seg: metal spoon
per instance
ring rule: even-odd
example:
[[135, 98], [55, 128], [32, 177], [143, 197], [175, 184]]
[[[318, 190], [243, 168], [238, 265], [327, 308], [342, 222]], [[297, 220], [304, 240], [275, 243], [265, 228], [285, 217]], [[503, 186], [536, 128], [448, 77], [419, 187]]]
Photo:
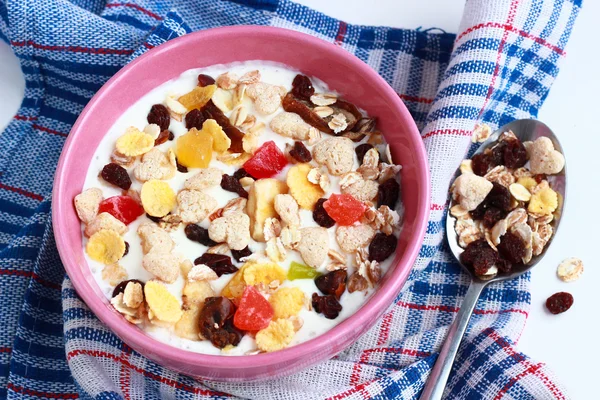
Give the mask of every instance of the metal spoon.
[[[456, 220], [449, 212], [449, 206], [446, 221], [446, 234], [449, 246], [454, 256], [461, 266], [471, 276], [472, 281], [454, 321], [449, 330], [448, 335], [421, 395], [420, 400], [434, 400], [441, 399], [459, 347], [473, 311], [483, 289], [491, 283], [515, 278], [528, 271], [541, 261], [556, 234], [563, 212], [566, 189], [566, 166], [559, 174], [546, 177], [550, 185], [558, 194], [559, 200], [558, 207], [554, 214], [554, 220], [553, 225], [554, 233], [539, 256], [534, 256], [529, 264], [508, 274], [499, 274], [487, 280], [482, 279], [474, 274], [471, 270], [460, 263], [459, 257], [463, 250], [458, 243], [458, 236], [455, 231], [454, 227]], [[556, 149], [564, 155], [564, 152], [556, 136], [546, 125], [536, 120], [528, 119], [523, 119], [511, 122], [498, 129], [480, 147], [475, 154], [482, 153], [485, 149], [494, 145], [501, 133], [511, 130], [521, 141], [533, 141], [540, 137], [545, 136], [551, 139]], [[455, 178], [460, 175], [460, 169], [455, 173]]]

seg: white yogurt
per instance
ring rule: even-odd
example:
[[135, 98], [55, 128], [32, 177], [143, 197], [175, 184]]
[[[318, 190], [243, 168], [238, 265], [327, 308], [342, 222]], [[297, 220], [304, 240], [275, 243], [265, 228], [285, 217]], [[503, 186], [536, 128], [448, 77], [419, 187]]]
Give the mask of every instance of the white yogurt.
[[[179, 77], [159, 86], [141, 98], [122, 115], [109, 130], [98, 147], [88, 169], [84, 189], [94, 187], [101, 188], [105, 198], [122, 194], [121, 190], [106, 183], [98, 176], [104, 165], [108, 164], [116, 141], [128, 127], [133, 126], [141, 130], [147, 125], [146, 117], [152, 105], [163, 102], [167, 95], [180, 96], [192, 90], [197, 84], [197, 77], [200, 73], [215, 77], [225, 72], [232, 72], [240, 76], [249, 71], [259, 69], [262, 82], [284, 86], [290, 91], [292, 81], [298, 72], [280, 64], [261, 61], [250, 61], [225, 65], [217, 65], [207, 68], [188, 70]], [[337, 319], [331, 320], [318, 313], [304, 309], [298, 314], [305, 322], [293, 339], [292, 345], [306, 341], [324, 333], [355, 313], [374, 292], [372, 288], [364, 292], [344, 293], [339, 301], [343, 308]], [[213, 354], [241, 355], [257, 349], [252, 335], [245, 335], [237, 347], [224, 353], [207, 341], [193, 341], [176, 336], [170, 329], [147, 324], [139, 326], [153, 338], [176, 347], [200, 353]], [[142, 251], [137, 229], [139, 225], [149, 219], [143, 216], [130, 224], [124, 239], [130, 245], [128, 254], [118, 262], [127, 270], [128, 279], [150, 280], [154, 277], [142, 267]], [[207, 247], [186, 238], [183, 223], [177, 230], [170, 233], [176, 244], [175, 251], [192, 261], [206, 251]], [[272, 140], [283, 150], [286, 143], [294, 144], [292, 139], [281, 136], [269, 129], [269, 121], [283, 110], [280, 106], [278, 111], [268, 116], [262, 116], [255, 112], [253, 102], [246, 97], [244, 104], [249, 113], [257, 116], [257, 122], [265, 122], [266, 129], [260, 137], [259, 144]], [[86, 253], [86, 259], [97, 283], [108, 299], [114, 288], [101, 278], [103, 265], [89, 258]], [[215, 198], [221, 207], [238, 195], [218, 187], [207, 189], [206, 193]], [[284, 281], [283, 286], [296, 286], [303, 290], [308, 297], [318, 291], [312, 279]], [[177, 172], [176, 176], [168, 182], [175, 192], [182, 190], [184, 181], [199, 170], [190, 168], [188, 173]], [[174, 283], [166, 285], [171, 293], [180, 299], [185, 279], [180, 276]], [[292, 261], [304, 263], [298, 252], [288, 251], [287, 260], [278, 264], [287, 271]], [[227, 274], [211, 283], [217, 295], [235, 274]], [[302, 227], [317, 226], [310, 211], [300, 210]], [[188, 132], [183, 123], [171, 119], [170, 130], [178, 137]], [[232, 174], [240, 167], [227, 165], [213, 159], [211, 167], [220, 168], [224, 173]], [[339, 178], [331, 177], [331, 185], [324, 197], [328, 197], [332, 193], [340, 193]], [[341, 252], [335, 238], [335, 227], [328, 229], [330, 248]], [[328, 92], [326, 84], [315, 78], [310, 78], [317, 92]], [[249, 247], [253, 252], [264, 249], [265, 245], [251, 240]], [[175, 141], [168, 141], [158, 147], [163, 151], [174, 146]], [[387, 272], [393, 256], [381, 264], [382, 273]], [[141, 183], [132, 177], [132, 188], [140, 191]], [[347, 256], [350, 276], [353, 271], [353, 257]], [[289, 166], [275, 177], [284, 181]], [[208, 219], [199, 224], [207, 229]], [[318, 271], [327, 272], [324, 265]], [[132, 176], [133, 167], [127, 170]], [[359, 166], [355, 160], [354, 170]], [[88, 241], [84, 237], [83, 246]], [[241, 266], [232, 258], [235, 265]]]

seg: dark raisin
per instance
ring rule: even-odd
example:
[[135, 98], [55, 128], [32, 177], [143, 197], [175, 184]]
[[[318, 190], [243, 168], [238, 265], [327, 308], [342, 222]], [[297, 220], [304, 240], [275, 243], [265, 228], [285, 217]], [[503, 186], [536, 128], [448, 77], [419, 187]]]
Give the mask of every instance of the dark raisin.
[[168, 140], [170, 132], [171, 131], [166, 130], [162, 130], [159, 135], [155, 140], [154, 145], [157, 146], [164, 143]]
[[489, 194], [486, 197], [484, 201], [488, 204], [488, 208], [491, 207], [496, 207], [502, 211], [506, 212], [510, 211], [511, 207], [511, 196], [509, 190], [505, 187], [498, 183], [493, 182], [493, 187]]
[[312, 157], [310, 152], [302, 142], [296, 141], [295, 142], [292, 148], [289, 152], [290, 156], [291, 156], [296, 160], [301, 163], [306, 163], [311, 161]]
[[223, 174], [221, 182], [221, 186], [224, 190], [236, 193], [241, 197], [248, 198], [248, 193], [243, 187], [240, 183], [238, 179], [231, 175]]
[[144, 287], [145, 283], [139, 280], [135, 279], [130, 279], [132, 280], [126, 280], [119, 283], [114, 289], [112, 295], [112, 297], [116, 297], [119, 293], [124, 293], [127, 284], [131, 282], [138, 283], [142, 286], [142, 290]]
[[394, 178], [390, 178], [383, 183], [379, 185], [378, 194], [378, 207], [385, 205], [394, 210], [399, 198], [400, 191], [400, 187], [398, 183]]
[[204, 87], [207, 86], [215, 84], [215, 79], [208, 75], [204, 74], [199, 74], [198, 77], [198, 86]]
[[504, 151], [508, 143], [503, 141], [498, 143], [492, 148], [490, 153], [491, 167], [493, 167], [504, 164]]
[[125, 243], [125, 249], [124, 253], [122, 257], [125, 257], [129, 252], [130, 246], [128, 242], [127, 241], [123, 242]]
[[360, 145], [355, 148], [355, 152], [357, 156], [360, 165], [361, 164], [362, 164], [365, 154], [371, 149], [375, 147], [369, 143], [365, 143]]
[[495, 224], [506, 216], [506, 213], [499, 209], [495, 207], [491, 207], [486, 209], [482, 219], [483, 219], [483, 223], [486, 228], [492, 228]]
[[119, 165], [115, 163], [109, 163], [103, 167], [101, 173], [101, 177], [107, 182], [124, 190], [128, 190], [132, 183], [130, 178], [126, 169]]
[[490, 247], [486, 240], [482, 239], [470, 243], [465, 250], [460, 256], [460, 261], [466, 266], [472, 269], [476, 275], [485, 275], [489, 269], [494, 266], [498, 259], [498, 253]]
[[353, 132], [365, 133], [369, 133], [374, 131], [376, 124], [376, 118], [369, 118], [365, 117], [358, 120], [352, 129]]
[[505, 273], [510, 273], [512, 270], [513, 265], [510, 261], [500, 258], [499, 258], [496, 263], [495, 265], [500, 272]]
[[472, 157], [472, 162], [471, 166], [475, 175], [484, 176], [493, 166], [493, 162], [490, 155], [481, 153], [476, 155]]
[[313, 212], [313, 219], [318, 225], [322, 227], [329, 228], [335, 225], [335, 221], [329, 216], [324, 207], [323, 204], [328, 199], [322, 198], [316, 202]]
[[147, 117], [148, 124], [155, 124], [160, 127], [161, 131], [168, 130], [170, 123], [171, 118], [170, 114], [168, 110], [164, 105], [160, 104], [156, 104], [152, 106], [150, 111]]
[[186, 129], [191, 130], [189, 129], [196, 128], [197, 130], [201, 130], [205, 119], [202, 112], [197, 109], [193, 109], [186, 114], [185, 119], [185, 123]]
[[533, 176], [534, 179], [538, 184], [547, 179], [547, 176], [544, 174], [538, 174]]
[[230, 257], [226, 255], [218, 254], [205, 253], [194, 261], [194, 265], [202, 264], [206, 265], [214, 271], [219, 277], [225, 274], [229, 274], [237, 272], [238, 268], [232, 264]]
[[369, 255], [369, 261], [375, 261], [382, 262], [395, 252], [397, 244], [398, 239], [393, 235], [386, 235], [380, 232], [376, 234], [370, 244], [368, 249]]
[[243, 168], [241, 168], [236, 171], [235, 172], [233, 175], [237, 180], [239, 180], [245, 177], [247, 177], [254, 178]]
[[188, 169], [187, 167], [182, 165], [177, 161], [176, 162], [176, 167], [179, 172], [184, 173], [188, 173]]
[[171, 131], [169, 131], [169, 133], [168, 140], [170, 141], [174, 140], [175, 137], [173, 132]]
[[163, 218], [159, 217], [152, 216], [147, 213], [146, 212], [146, 217], [150, 219], [152, 221], [156, 223], [158, 223], [162, 221], [162, 219]]
[[546, 306], [549, 311], [553, 314], [559, 314], [564, 312], [568, 310], [572, 306], [574, 302], [574, 298], [570, 293], [564, 292], [558, 292], [549, 297], [546, 301]]
[[514, 169], [523, 167], [527, 162], [527, 152], [525, 148], [522, 143], [518, 140], [512, 140], [507, 142], [503, 152], [503, 157], [504, 165], [508, 168]]
[[313, 293], [312, 298], [312, 305], [314, 310], [318, 313], [322, 313], [325, 317], [329, 319], [333, 319], [337, 318], [342, 309], [342, 305], [338, 301], [335, 296], [331, 295], [320, 296], [316, 293]]
[[235, 313], [235, 305], [228, 299], [224, 297], [207, 297], [205, 301], [199, 316], [199, 327], [200, 333], [205, 339], [210, 340], [214, 347], [223, 348], [229, 345], [237, 346], [244, 334], [235, 328], [232, 320]]
[[341, 270], [336, 270], [320, 276], [315, 279], [315, 284], [319, 290], [323, 293], [327, 295], [333, 295], [339, 300], [341, 296], [344, 292], [346, 287], [347, 274], [346, 270], [340, 269]]
[[292, 94], [297, 98], [305, 100], [309, 100], [311, 96], [315, 93], [315, 89], [312, 85], [312, 83], [308, 77], [304, 75], [298, 74], [294, 79], [292, 83]]
[[207, 229], [195, 224], [189, 224], [184, 227], [184, 232], [186, 236], [189, 240], [194, 241], [206, 246], [211, 247], [218, 244], [209, 238], [208, 229]]
[[524, 241], [520, 237], [516, 235], [511, 232], [508, 232], [502, 236], [500, 243], [497, 247], [499, 254], [505, 259], [510, 262], [514, 264], [518, 264], [522, 263], [522, 258], [526, 253], [526, 249]]
[[241, 250], [237, 250], [231, 249], [232, 256], [233, 256], [236, 261], [240, 262], [242, 258], [251, 256], [252, 255], [252, 251], [246, 246], [245, 248]]

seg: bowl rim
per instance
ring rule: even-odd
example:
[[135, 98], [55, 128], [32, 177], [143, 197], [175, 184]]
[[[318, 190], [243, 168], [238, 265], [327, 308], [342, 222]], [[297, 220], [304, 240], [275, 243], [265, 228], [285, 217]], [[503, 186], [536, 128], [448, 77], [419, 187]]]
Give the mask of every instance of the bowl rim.
[[410, 267], [398, 268], [399, 262], [385, 281], [358, 311], [326, 332], [309, 340], [276, 352], [235, 356], [212, 355], [185, 350], [157, 340], [110, 310], [103, 299], [98, 297], [85, 276], [73, 253], [67, 249], [61, 214], [67, 211], [66, 204], [72, 208], [72, 199], [64, 199], [60, 189], [66, 184], [66, 158], [72, 145], [85, 125], [87, 117], [111, 87], [119, 82], [120, 78], [148, 58], [160, 56], [160, 53], [202, 36], [207, 37], [235, 35], [266, 36], [279, 36], [305, 42], [345, 60], [357, 72], [382, 83], [381, 88], [390, 98], [397, 98], [396, 107], [406, 121], [408, 133], [422, 139], [412, 117], [399, 96], [376, 71], [351, 53], [338, 46], [307, 34], [283, 28], [260, 26], [230, 26], [197, 31], [168, 41], [148, 51], [125, 66], [106, 82], [92, 98], [80, 114], [64, 144], [58, 163], [53, 187], [52, 202], [52, 218], [54, 234], [59, 255], [74, 287], [79, 295], [99, 319], [114, 333], [133, 348], [151, 349], [152, 359], [175, 359], [188, 365], [211, 366], [217, 370], [264, 367], [289, 362], [308, 354], [320, 354], [340, 341], [351, 332], [360, 329], [362, 316], [376, 314], [378, 319], [392, 302], [404, 285], [422, 245], [430, 213], [430, 174], [427, 156], [422, 140], [416, 141], [418, 149], [416, 156], [418, 180], [424, 183], [424, 193], [420, 194], [416, 214], [421, 218], [415, 218], [413, 238], [409, 240], [404, 254]]

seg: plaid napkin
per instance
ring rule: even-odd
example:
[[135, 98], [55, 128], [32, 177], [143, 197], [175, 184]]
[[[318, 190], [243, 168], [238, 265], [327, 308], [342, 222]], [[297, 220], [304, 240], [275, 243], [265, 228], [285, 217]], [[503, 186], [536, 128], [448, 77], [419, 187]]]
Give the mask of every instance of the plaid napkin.
[[[0, 0], [0, 38], [10, 43], [19, 58], [26, 81], [25, 100], [0, 140], [0, 397], [69, 399], [74, 398], [212, 398], [301, 399], [416, 398], [421, 390], [469, 283], [444, 247], [443, 219], [450, 177], [469, 149], [471, 132], [475, 124], [482, 121], [496, 127], [516, 118], [535, 117], [554, 79], [580, 5], [581, 0], [468, 0], [458, 34], [349, 25], [286, 0], [191, 1], [179, 0], [63, 0], [8, 1]], [[264, 383], [232, 384], [194, 380], [167, 370], [134, 352], [97, 320], [77, 295], [65, 274], [56, 250], [50, 222], [50, 196], [55, 166], [64, 140], [81, 110], [103, 83], [131, 59], [168, 40], [194, 30], [234, 24], [272, 25], [309, 33], [347, 49], [380, 73], [403, 99], [418, 124], [429, 155], [432, 175], [432, 212], [425, 241], [407, 284], [383, 317], [358, 342], [333, 359], [295, 375]], [[488, 287], [479, 301], [447, 388], [448, 399], [544, 399], [568, 397], [544, 365], [515, 350], [530, 308], [529, 275]]]

